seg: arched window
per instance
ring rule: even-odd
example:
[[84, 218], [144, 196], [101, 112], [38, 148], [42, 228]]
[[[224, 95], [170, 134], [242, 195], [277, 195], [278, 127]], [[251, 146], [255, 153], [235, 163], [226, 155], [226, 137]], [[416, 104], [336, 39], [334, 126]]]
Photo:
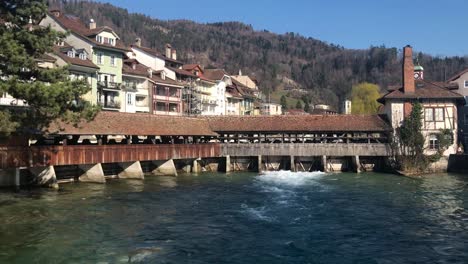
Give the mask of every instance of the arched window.
[[432, 133], [429, 137], [429, 149], [434, 150], [438, 150], [439, 148], [439, 143], [437, 135], [433, 134]]

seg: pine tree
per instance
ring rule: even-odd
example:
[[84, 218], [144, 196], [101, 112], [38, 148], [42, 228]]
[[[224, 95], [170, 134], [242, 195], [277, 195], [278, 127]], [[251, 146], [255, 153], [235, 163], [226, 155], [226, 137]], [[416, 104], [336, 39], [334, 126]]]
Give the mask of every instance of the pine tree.
[[304, 107], [304, 111], [308, 113], [310, 110], [310, 106], [308, 101], [309, 100], [305, 101]]
[[400, 146], [400, 159], [399, 164], [401, 168], [405, 170], [408, 169], [412, 170], [415, 169], [424, 169], [427, 163], [427, 159], [424, 155], [424, 146], [425, 140], [423, 135], [421, 131], [422, 129], [422, 106], [419, 102], [415, 102], [412, 107], [412, 110], [409, 116], [404, 119], [402, 125], [397, 130], [397, 134]]
[[283, 96], [285, 95], [281, 96], [280, 101], [280, 103], [282, 107], [283, 112], [286, 112], [288, 109], [287, 100], [285, 96]]
[[27, 102], [28, 107], [21, 111], [8, 109], [0, 109], [0, 135], [8, 135], [12, 132], [29, 133], [45, 129], [54, 120], [59, 118], [66, 121], [77, 121], [82, 118], [91, 119], [98, 110], [89, 103], [81, 100], [81, 96], [91, 89], [85, 81], [69, 80], [69, 71], [65, 68], [56, 68], [50, 69], [38, 67], [38, 62], [46, 53], [51, 52], [54, 44], [64, 39], [65, 35], [48, 28], [39, 27], [37, 23], [45, 16], [47, 8], [45, 1], [23, 0], [2, 0], [0, 4], [0, 93], [6, 92], [15, 98]]
[[303, 109], [303, 107], [300, 100], [298, 100], [296, 104], [296, 109]]

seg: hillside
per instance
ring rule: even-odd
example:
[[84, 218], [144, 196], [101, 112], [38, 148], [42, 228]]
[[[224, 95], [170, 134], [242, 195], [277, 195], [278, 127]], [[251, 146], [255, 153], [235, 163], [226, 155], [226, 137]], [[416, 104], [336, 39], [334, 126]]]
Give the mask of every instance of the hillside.
[[[116, 31], [125, 43], [130, 44], [138, 37], [142, 39], [143, 45], [163, 51], [164, 44], [169, 43], [178, 50], [178, 58], [188, 63], [199, 63], [207, 67], [224, 67], [230, 74], [235, 74], [241, 69], [243, 73], [253, 75], [261, 82], [261, 87], [266, 93], [280, 91], [294, 83], [295, 88], [306, 89], [313, 103], [326, 103], [337, 106], [340, 100], [348, 96], [353, 84], [365, 81], [378, 84], [383, 89], [388, 86], [400, 83], [401, 76], [401, 51], [396, 48], [376, 47], [360, 50], [352, 50], [311, 38], [307, 38], [294, 33], [276, 34], [266, 31], [255, 31], [251, 26], [236, 22], [230, 22], [203, 24], [185, 20], [175, 20], [167, 21], [155, 19], [144, 15], [130, 13], [125, 9], [106, 4], [83, 1], [48, 0], [50, 7], [59, 8], [86, 21], [92, 18], [100, 25], [110, 26]], [[451, 75], [468, 66], [468, 59], [461, 57], [438, 58], [420, 53], [418, 57], [425, 70], [425, 77], [430, 80], [443, 81]]]

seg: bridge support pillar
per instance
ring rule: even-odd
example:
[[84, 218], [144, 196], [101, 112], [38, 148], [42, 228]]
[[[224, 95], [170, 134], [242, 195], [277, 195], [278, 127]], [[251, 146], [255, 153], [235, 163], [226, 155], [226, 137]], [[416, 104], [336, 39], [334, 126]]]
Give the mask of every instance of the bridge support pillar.
[[323, 172], [327, 173], [329, 172], [329, 168], [327, 158], [328, 157], [324, 155], [323, 157], [322, 155], [322, 162]]
[[97, 183], [106, 183], [101, 163], [96, 163], [98, 164], [84, 165], [79, 165], [79, 168], [85, 172], [78, 178], [80, 182]]
[[192, 170], [192, 166], [191, 164], [187, 164], [182, 168], [183, 172], [188, 173], [190, 173]]
[[231, 170], [231, 160], [229, 155], [228, 154], [225, 158], [225, 170], [223, 171], [227, 172], [231, 172], [232, 168]]
[[59, 187], [57, 181], [55, 170], [53, 166], [47, 166], [45, 167], [35, 167], [29, 168], [29, 171], [33, 174], [35, 178], [35, 182], [40, 186], [50, 187], [51, 188], [58, 189]]
[[154, 170], [151, 172], [155, 175], [162, 176], [178, 176], [174, 161], [171, 159], [167, 161], [159, 166]]
[[139, 161], [135, 161], [137, 162], [129, 162], [119, 163], [119, 166], [124, 170], [118, 174], [118, 178], [125, 179], [144, 179], [144, 174], [141, 165]]
[[351, 157], [352, 161], [352, 164], [354, 172], [359, 173], [362, 171], [360, 160], [359, 156], [355, 155], [357, 156], [353, 156]]
[[295, 157], [294, 156], [290, 156], [290, 164], [291, 164], [290, 168], [291, 172], [296, 172], [296, 171]]
[[257, 168], [259, 173], [261, 173], [263, 170], [262, 156], [260, 155], [258, 155], [257, 160]]
[[199, 158], [194, 160], [193, 159], [192, 169], [192, 173], [200, 173], [201, 171], [201, 166], [199, 162], [200, 160], [201, 162], [201, 158]]

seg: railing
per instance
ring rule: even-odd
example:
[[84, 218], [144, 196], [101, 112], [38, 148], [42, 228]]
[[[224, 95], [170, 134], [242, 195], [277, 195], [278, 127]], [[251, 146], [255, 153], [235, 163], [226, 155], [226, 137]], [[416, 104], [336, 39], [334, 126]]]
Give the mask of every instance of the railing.
[[120, 83], [112, 82], [100, 81], [99, 83], [98, 81], [98, 86], [101, 88], [116, 89], [120, 89], [121, 84]]
[[105, 109], [120, 109], [121, 105], [120, 102], [98, 102], [98, 105], [102, 106]]
[[222, 156], [256, 156], [260, 155], [277, 156], [307, 156], [311, 157], [316, 156], [391, 156], [391, 149], [389, 144], [380, 143], [366, 144], [336, 144], [332, 143], [314, 144], [298, 144], [290, 143], [276, 144], [255, 143], [251, 144], [222, 144]]
[[220, 145], [215, 143], [211, 144], [179, 144], [157, 145], [146, 145], [142, 144], [132, 145], [81, 145], [59, 146], [42, 146], [20, 147], [0, 147], [0, 169], [19, 167], [61, 165], [80, 165], [85, 164], [108, 163], [159, 160], [199, 158], [220, 156]]

